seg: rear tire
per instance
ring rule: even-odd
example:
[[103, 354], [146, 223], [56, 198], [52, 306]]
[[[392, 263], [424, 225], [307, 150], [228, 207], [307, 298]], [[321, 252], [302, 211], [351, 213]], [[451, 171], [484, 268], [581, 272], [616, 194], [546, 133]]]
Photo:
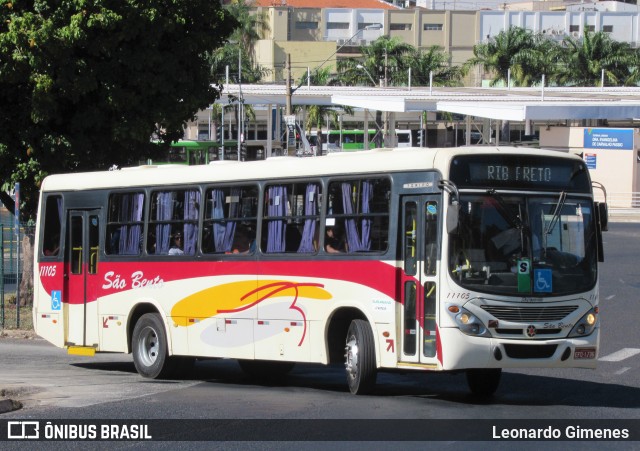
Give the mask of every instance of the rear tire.
[[467, 381], [469, 388], [474, 395], [482, 397], [489, 397], [493, 395], [497, 389], [500, 382], [502, 369], [498, 368], [499, 369], [470, 369], [466, 371]]
[[357, 395], [363, 395], [372, 393], [375, 387], [377, 375], [374, 338], [370, 324], [366, 321], [359, 319], [355, 319], [351, 323], [347, 333], [345, 351], [345, 366], [348, 385], [351, 393]]
[[175, 368], [175, 360], [171, 360], [168, 355], [168, 348], [165, 328], [159, 313], [147, 313], [140, 317], [135, 326], [132, 337], [132, 351], [135, 368], [141, 376], [154, 379], [167, 377]]

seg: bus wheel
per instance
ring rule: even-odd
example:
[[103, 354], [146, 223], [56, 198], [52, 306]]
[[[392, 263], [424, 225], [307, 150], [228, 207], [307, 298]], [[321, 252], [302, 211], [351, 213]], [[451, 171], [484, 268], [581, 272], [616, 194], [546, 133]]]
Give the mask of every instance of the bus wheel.
[[470, 369], [466, 371], [467, 381], [469, 387], [472, 393], [477, 396], [488, 397], [494, 394], [498, 387], [501, 377], [502, 369], [498, 368], [499, 369]]
[[253, 379], [272, 382], [276, 382], [286, 376], [295, 366], [295, 362], [268, 361], [260, 360], [238, 360], [239, 365], [242, 370]]
[[368, 322], [360, 319], [356, 319], [351, 322], [346, 338], [345, 357], [345, 364], [347, 380], [351, 394], [359, 395], [368, 394], [372, 392], [375, 386], [377, 374], [376, 366], [374, 338], [371, 328]]
[[132, 339], [132, 350], [134, 363], [138, 373], [144, 377], [155, 379], [165, 377], [170, 373], [173, 368], [167, 352], [167, 342], [166, 335], [163, 323], [159, 314], [155, 313], [147, 313], [140, 317], [134, 328]]

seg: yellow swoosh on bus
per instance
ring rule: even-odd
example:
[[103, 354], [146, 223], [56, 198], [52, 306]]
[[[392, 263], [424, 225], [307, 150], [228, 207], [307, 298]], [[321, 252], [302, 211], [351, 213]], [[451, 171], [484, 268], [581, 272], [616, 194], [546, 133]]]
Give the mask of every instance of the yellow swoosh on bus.
[[299, 307], [295, 305], [299, 297], [317, 300], [330, 300], [332, 296], [322, 284], [312, 283], [300, 283], [281, 280], [247, 280], [214, 286], [193, 294], [181, 300], [175, 304], [171, 311], [171, 315], [175, 323], [180, 326], [189, 326], [196, 323], [188, 321], [192, 318], [209, 318], [222, 313], [234, 313], [248, 309], [268, 299], [279, 297], [288, 297], [293, 298], [290, 308], [299, 311], [304, 315]]

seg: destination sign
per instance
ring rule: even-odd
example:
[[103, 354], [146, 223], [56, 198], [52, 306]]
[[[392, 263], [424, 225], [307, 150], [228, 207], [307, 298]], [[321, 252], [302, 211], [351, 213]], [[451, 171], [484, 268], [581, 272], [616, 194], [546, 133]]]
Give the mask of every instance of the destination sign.
[[551, 182], [553, 177], [553, 171], [551, 167], [545, 167], [517, 166], [513, 167], [502, 165], [481, 165], [475, 164], [470, 167], [473, 172], [486, 170], [486, 174], [479, 174], [475, 176], [486, 176], [486, 180], [498, 180], [507, 181], [512, 180], [516, 181], [539, 182]]
[[558, 158], [545, 158], [529, 155], [525, 156], [509, 155], [471, 155], [457, 157], [452, 161], [450, 179], [459, 187], [488, 188], [514, 188], [566, 190], [585, 192], [590, 192], [590, 182], [587, 169], [582, 161]]

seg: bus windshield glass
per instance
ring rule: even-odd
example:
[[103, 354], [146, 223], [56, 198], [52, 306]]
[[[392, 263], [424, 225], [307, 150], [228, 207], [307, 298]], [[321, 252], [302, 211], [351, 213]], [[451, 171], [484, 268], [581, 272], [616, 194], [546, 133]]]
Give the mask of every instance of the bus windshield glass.
[[569, 195], [565, 192], [533, 195], [500, 194], [489, 188], [485, 193], [461, 193], [458, 229], [450, 236], [449, 255], [449, 272], [459, 285], [471, 290], [504, 295], [534, 296], [539, 297], [574, 294], [586, 291], [595, 285], [597, 264], [595, 222], [593, 216], [592, 203], [589, 198]]

